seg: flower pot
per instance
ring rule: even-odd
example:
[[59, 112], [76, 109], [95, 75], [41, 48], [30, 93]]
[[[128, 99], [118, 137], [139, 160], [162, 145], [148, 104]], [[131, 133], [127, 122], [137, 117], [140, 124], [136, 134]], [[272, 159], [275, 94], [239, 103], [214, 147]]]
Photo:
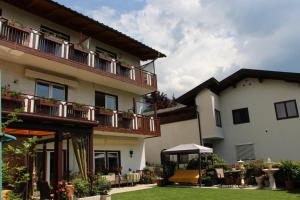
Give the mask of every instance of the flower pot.
[[2, 200], [14, 200], [10, 198], [9, 194], [13, 193], [12, 192], [12, 190], [2, 190]]
[[74, 186], [71, 184], [67, 184], [66, 187], [67, 197], [68, 199], [72, 199], [74, 196]]
[[286, 182], [285, 180], [285, 185], [287, 190], [294, 190], [295, 189], [295, 185], [293, 180], [287, 180]]
[[255, 177], [256, 182], [259, 189], [263, 189], [264, 187], [263, 183], [264, 181], [264, 177], [262, 176], [258, 176], [260, 177]]
[[100, 195], [100, 200], [111, 200], [111, 195], [107, 194], [108, 195]]

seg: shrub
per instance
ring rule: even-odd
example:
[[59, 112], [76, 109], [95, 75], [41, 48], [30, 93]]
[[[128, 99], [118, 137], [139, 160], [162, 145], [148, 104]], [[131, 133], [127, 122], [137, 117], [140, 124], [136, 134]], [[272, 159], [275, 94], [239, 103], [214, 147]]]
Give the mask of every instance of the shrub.
[[224, 168], [222, 169], [226, 170], [228, 169], [228, 165], [224, 160], [224, 159], [220, 157], [216, 154], [213, 154], [212, 159], [213, 159], [214, 167], [215, 168]]
[[75, 196], [79, 198], [88, 196], [90, 195], [89, 188], [89, 182], [80, 178], [75, 178], [77, 179], [72, 180], [72, 183], [74, 187], [74, 192]]
[[98, 193], [99, 191], [99, 194], [103, 195], [107, 195], [111, 188], [111, 184], [107, 179], [103, 177], [99, 177], [96, 181], [95, 184], [95, 188], [96, 186]]

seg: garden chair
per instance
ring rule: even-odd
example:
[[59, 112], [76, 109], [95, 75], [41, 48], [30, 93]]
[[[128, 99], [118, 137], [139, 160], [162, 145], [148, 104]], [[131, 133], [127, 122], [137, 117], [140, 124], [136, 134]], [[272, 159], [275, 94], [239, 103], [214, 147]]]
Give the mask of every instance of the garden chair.
[[217, 176], [219, 184], [220, 182], [221, 188], [225, 182], [224, 169], [222, 168], [217, 168], [215, 169]]

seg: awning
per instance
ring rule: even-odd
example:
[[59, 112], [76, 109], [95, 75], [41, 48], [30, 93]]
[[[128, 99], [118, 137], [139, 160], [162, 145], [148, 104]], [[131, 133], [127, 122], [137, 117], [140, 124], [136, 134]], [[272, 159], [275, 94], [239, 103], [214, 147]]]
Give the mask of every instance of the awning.
[[164, 154], [190, 154], [194, 153], [207, 154], [212, 154], [214, 149], [206, 147], [195, 144], [182, 144], [177, 146], [176, 146], [169, 149], [163, 151]]

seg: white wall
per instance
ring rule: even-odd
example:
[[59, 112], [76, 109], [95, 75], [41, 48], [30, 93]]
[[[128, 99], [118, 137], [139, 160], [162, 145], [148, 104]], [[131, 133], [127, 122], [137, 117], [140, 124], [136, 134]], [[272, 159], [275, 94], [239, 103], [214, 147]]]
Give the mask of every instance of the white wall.
[[220, 110], [219, 96], [215, 94], [208, 89], [204, 89], [196, 96], [195, 100], [197, 107], [198, 112], [199, 112], [201, 128], [202, 138], [205, 139], [219, 139], [223, 138], [223, 129], [219, 127], [216, 126], [215, 111], [214, 112], [215, 109]]
[[[297, 83], [293, 83], [277, 80], [263, 80], [262, 84], [257, 79], [247, 78], [238, 83], [235, 88], [231, 87], [228, 88], [220, 94], [221, 113], [224, 132], [224, 140], [214, 143], [214, 150], [228, 161], [232, 162], [236, 161], [236, 154], [235, 145], [246, 143], [253, 143], [255, 149], [256, 159], [265, 159], [270, 156], [272, 160], [300, 160], [299, 148], [300, 144], [300, 118], [296, 118], [283, 120], [277, 120], [274, 105], [275, 102], [295, 99], [297, 102], [299, 111], [300, 97], [300, 85]], [[233, 125], [232, 110], [235, 109], [243, 108], [248, 107], [249, 111], [250, 123], [235, 125]]]
[[[94, 135], [94, 151], [100, 150], [109, 151], [120, 151], [121, 162], [121, 166], [123, 167], [122, 173], [127, 174], [130, 167], [133, 171], [138, 170], [142, 170], [145, 166], [145, 144], [143, 138], [137, 138], [115, 137]], [[79, 171], [77, 162], [75, 156], [71, 140], [70, 139], [69, 160], [69, 165], [71, 173], [78, 173]], [[47, 143], [47, 150], [54, 150], [54, 143]], [[47, 176], [47, 180], [49, 180], [49, 173], [50, 161], [49, 156], [47, 159], [48, 163]], [[63, 149], [66, 150], [67, 148], [67, 144], [65, 140], [63, 143]], [[36, 149], [42, 150], [42, 145], [38, 145]], [[133, 155], [131, 159], [129, 151], [133, 150]]]
[[[68, 101], [80, 103], [88, 105], [95, 105], [95, 91], [107, 93], [118, 96], [118, 102], [119, 106], [118, 109], [122, 111], [128, 111], [128, 109], [132, 109], [133, 103], [133, 99], [134, 97], [137, 101], [141, 96], [131, 93], [115, 89], [109, 87], [88, 82], [79, 80], [74, 80], [79, 83], [79, 87], [75, 87], [69, 86], [68, 89]], [[27, 94], [31, 94], [31, 95], [35, 94], [35, 78], [29, 78], [25, 76], [25, 69], [28, 67], [20, 65], [1, 60], [0, 61], [0, 69], [2, 72], [2, 87], [9, 84], [13, 90]], [[45, 75], [38, 78], [48, 81], [56, 82], [55, 78], [47, 79], [46, 74], [50, 73], [44, 73]], [[17, 79], [17, 83], [13, 82]], [[59, 77], [61, 76], [53, 75]]]
[[180, 144], [186, 144], [191, 143], [200, 144], [200, 141], [198, 125], [197, 119], [191, 119], [193, 120], [189, 120], [177, 122], [166, 124], [161, 125], [161, 137], [149, 138], [145, 140], [146, 146], [146, 161], [151, 164], [161, 164], [160, 155], [161, 150], [170, 148]]

